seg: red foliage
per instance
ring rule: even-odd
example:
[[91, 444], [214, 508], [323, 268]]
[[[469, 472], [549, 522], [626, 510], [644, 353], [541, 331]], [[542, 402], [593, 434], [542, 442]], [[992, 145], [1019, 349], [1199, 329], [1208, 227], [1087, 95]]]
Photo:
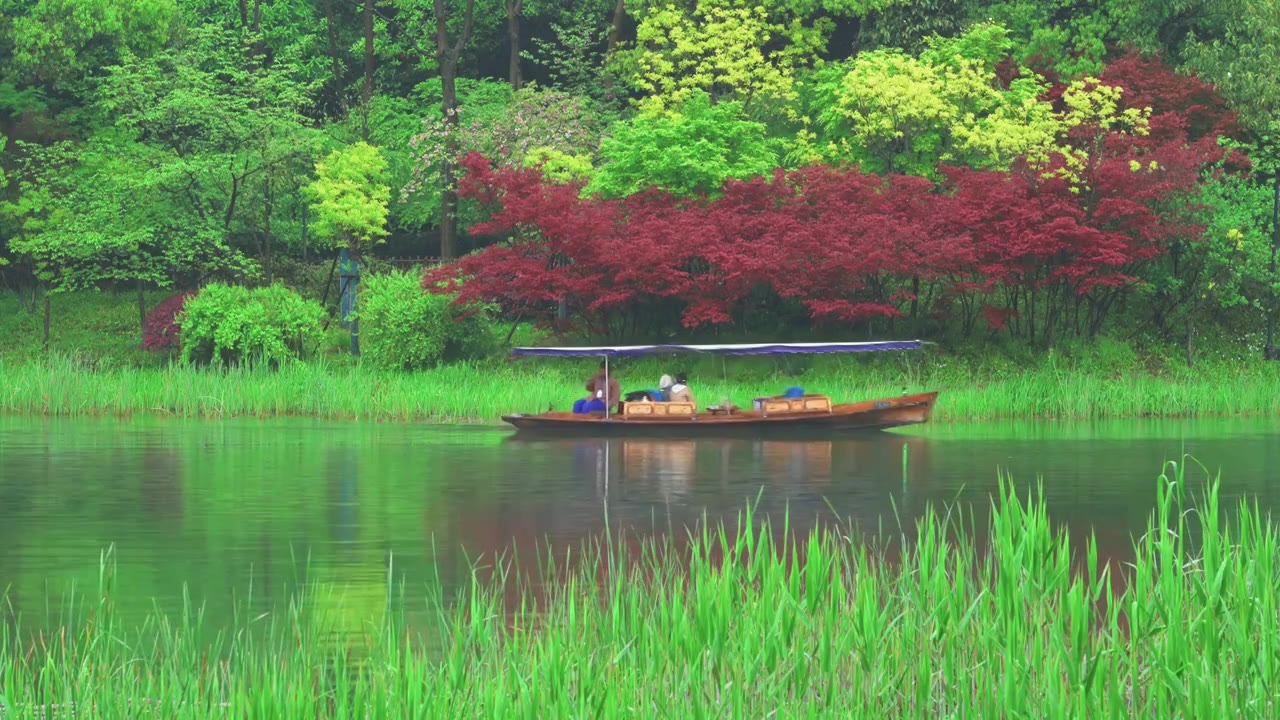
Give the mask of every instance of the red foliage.
[[1175, 138], [1178, 130], [1184, 129], [1189, 139], [1194, 141], [1210, 135], [1240, 136], [1241, 132], [1236, 111], [1229, 109], [1223, 99], [1217, 95], [1212, 86], [1193, 75], [1181, 75], [1165, 63], [1159, 55], [1145, 55], [1135, 51], [1130, 51], [1109, 64], [1099, 78], [1104, 84], [1122, 87], [1125, 91], [1121, 101], [1124, 108], [1152, 108], [1152, 137], [1166, 141]]
[[1100, 317], [1148, 261], [1198, 233], [1186, 201], [1203, 168], [1221, 157], [1214, 134], [1232, 129], [1235, 118], [1201, 81], [1174, 74], [1156, 60], [1126, 55], [1103, 79], [1126, 86], [1126, 102], [1153, 105], [1152, 134], [1146, 137], [1081, 132], [1088, 160], [1076, 183], [1026, 169], [1003, 173], [944, 167], [940, 184], [918, 177], [873, 175], [848, 167], [812, 167], [727, 185], [719, 199], [681, 199], [654, 192], [619, 200], [583, 199], [578, 185], [547, 184], [537, 170], [498, 169], [474, 153], [465, 159], [460, 193], [489, 207], [490, 219], [472, 230], [507, 240], [426, 275], [428, 287], [443, 280], [460, 292], [458, 302], [491, 301], [526, 318], [551, 323], [561, 301], [596, 331], [620, 317], [676, 307], [685, 326], [732, 324], [748, 318], [761, 292], [800, 306], [815, 321], [850, 323], [899, 315], [922, 299], [932, 317], [951, 317], [949, 306], [960, 305], [968, 322], [981, 318], [997, 330], [1021, 316], [1020, 296], [1044, 313], [1047, 305], [1074, 310], [1078, 324], [1082, 300]]
[[170, 296], [160, 303], [148, 313], [144, 321], [142, 346], [143, 350], [166, 351], [175, 347], [179, 339], [180, 327], [177, 321], [177, 317], [184, 307], [187, 300], [196, 294], [192, 290]]

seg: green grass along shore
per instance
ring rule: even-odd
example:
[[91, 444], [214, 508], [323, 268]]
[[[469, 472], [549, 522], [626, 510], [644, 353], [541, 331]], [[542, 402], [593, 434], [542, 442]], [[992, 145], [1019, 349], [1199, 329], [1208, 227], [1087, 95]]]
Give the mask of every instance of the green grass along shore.
[[735, 526], [716, 525], [679, 538], [646, 539], [628, 554], [625, 541], [594, 543], [533, 572], [536, 586], [501, 559], [473, 569], [472, 583], [453, 598], [429, 586], [425, 603], [409, 606], [392, 570], [372, 585], [374, 611], [362, 591], [312, 585], [274, 613], [238, 613], [230, 627], [210, 627], [196, 601], [175, 617], [155, 611], [139, 626], [124, 626], [113, 607], [109, 560], [98, 593], [56, 614], [43, 633], [24, 626], [1, 599], [0, 714], [5, 720], [69, 715], [100, 717], [452, 718], [827, 717], [854, 718], [1269, 718], [1276, 717], [1280, 671], [1280, 536], [1270, 518], [1248, 502], [1220, 509], [1216, 482], [1197, 503], [1180, 465], [1170, 464], [1159, 480], [1158, 503], [1145, 532], [1134, 540], [1132, 563], [1110, 562], [1091, 540], [1078, 543], [1052, 523], [1038, 494], [1022, 499], [1006, 485], [988, 513], [959, 508], [930, 510], [902, 537], [869, 544], [848, 538], [845, 528], [822, 526], [794, 540], [747, 512]]
[[[588, 363], [515, 362], [449, 366], [416, 373], [391, 373], [322, 364], [294, 364], [275, 371], [195, 368], [177, 365], [153, 368], [119, 367], [89, 370], [71, 359], [57, 358], [45, 362], [13, 364], [0, 360], [0, 413], [48, 416], [131, 416], [141, 414], [205, 418], [298, 416], [385, 421], [497, 422], [503, 413], [568, 410], [593, 366]], [[690, 373], [698, 402], [711, 405], [726, 397], [744, 407], [757, 395], [777, 393], [794, 384], [838, 399], [868, 399], [924, 390], [942, 391], [933, 419], [951, 421], [1015, 418], [1088, 419], [1138, 417], [1241, 416], [1280, 416], [1280, 367], [1259, 364], [1248, 369], [1228, 367], [1166, 375], [1144, 373], [1109, 375], [1077, 369], [1031, 368], [983, 377], [964, 367], [904, 370], [892, 364], [823, 363], [795, 375], [775, 372], [732, 374]], [[632, 389], [655, 385], [663, 367], [657, 363], [635, 363], [622, 370], [623, 386]]]
[[[411, 373], [383, 372], [355, 364], [336, 348], [321, 358], [271, 372], [186, 367], [138, 348], [136, 296], [105, 293], [74, 293], [54, 298], [49, 355], [43, 351], [41, 317], [20, 309], [12, 294], [0, 296], [0, 369], [0, 413], [51, 416], [131, 416], [141, 414], [208, 418], [297, 416], [388, 421], [497, 422], [501, 414], [570, 408], [596, 361], [548, 359], [494, 360]], [[806, 356], [729, 358], [690, 356], [628, 360], [614, 366], [627, 390], [655, 386], [661, 374], [686, 369], [700, 404], [715, 404], [725, 397], [743, 407], [758, 395], [777, 393], [794, 384], [839, 400], [865, 399], [928, 389], [942, 391], [933, 419], [944, 422], [1009, 418], [1095, 419], [1100, 418], [1213, 416], [1280, 416], [1280, 363], [1261, 363], [1251, 352], [1204, 340], [1204, 356], [1190, 370], [1174, 348], [1161, 357], [1103, 337], [1097, 344], [1064, 347], [1051, 355], [1020, 347], [986, 343], [948, 352], [938, 348], [870, 356]]]

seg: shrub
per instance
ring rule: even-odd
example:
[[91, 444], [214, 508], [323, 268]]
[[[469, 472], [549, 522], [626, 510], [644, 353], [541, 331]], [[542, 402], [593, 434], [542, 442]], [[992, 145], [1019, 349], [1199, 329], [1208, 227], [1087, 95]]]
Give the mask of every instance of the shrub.
[[167, 297], [148, 313], [144, 322], [142, 348], [149, 351], [169, 351], [178, 346], [180, 329], [178, 318], [188, 300], [196, 294], [192, 290]]
[[237, 364], [245, 362], [263, 362], [272, 365], [299, 358], [320, 341], [320, 324], [325, 313], [318, 304], [279, 284], [252, 289], [239, 286], [216, 283], [207, 286], [187, 302], [180, 320], [183, 355], [188, 362], [223, 364]]
[[482, 306], [460, 307], [452, 305], [455, 295], [430, 293], [422, 289], [420, 274], [413, 272], [393, 272], [388, 274], [366, 276], [362, 283], [359, 308], [362, 359], [380, 367], [396, 369], [415, 369], [428, 367], [444, 362], [482, 357], [497, 351], [498, 339], [489, 308]]

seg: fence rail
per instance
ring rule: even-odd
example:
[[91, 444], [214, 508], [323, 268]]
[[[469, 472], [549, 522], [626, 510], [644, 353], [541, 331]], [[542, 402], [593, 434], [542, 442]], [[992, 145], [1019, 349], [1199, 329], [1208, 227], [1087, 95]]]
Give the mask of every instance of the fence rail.
[[402, 257], [384, 258], [383, 261], [401, 265], [439, 265], [444, 263], [444, 259], [440, 257], [428, 256], [420, 257]]

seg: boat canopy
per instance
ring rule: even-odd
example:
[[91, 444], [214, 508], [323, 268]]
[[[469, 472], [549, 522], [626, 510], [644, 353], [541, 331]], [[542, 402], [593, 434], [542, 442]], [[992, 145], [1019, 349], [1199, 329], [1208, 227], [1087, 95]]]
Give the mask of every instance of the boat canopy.
[[516, 347], [511, 350], [511, 356], [532, 357], [629, 357], [690, 352], [726, 355], [754, 355], [832, 353], [853, 353], [912, 350], [921, 348], [925, 343], [919, 340], [825, 343], [769, 343], [690, 345], [652, 345], [573, 347]]

